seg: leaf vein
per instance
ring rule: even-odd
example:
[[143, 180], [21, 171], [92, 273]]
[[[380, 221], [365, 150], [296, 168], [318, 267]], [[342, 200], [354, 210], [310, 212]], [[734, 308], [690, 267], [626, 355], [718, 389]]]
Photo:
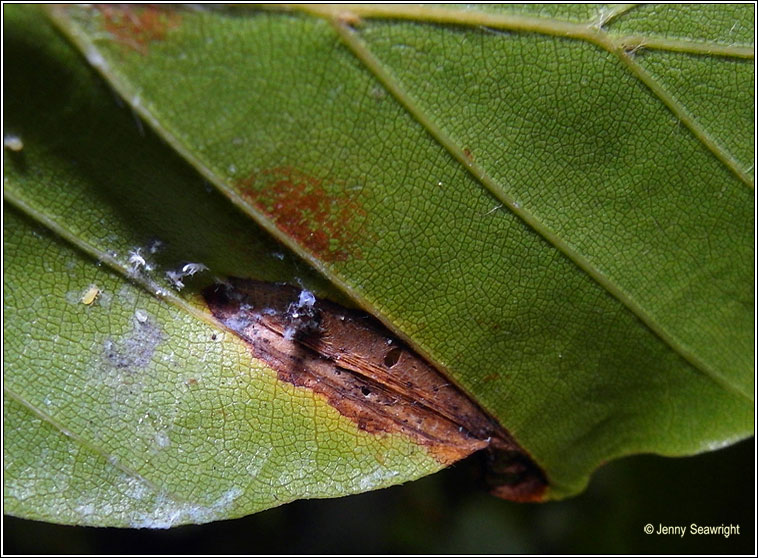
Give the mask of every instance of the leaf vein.
[[336, 22], [347, 21], [346, 14], [352, 17], [400, 19], [433, 23], [483, 27], [541, 34], [589, 42], [619, 57], [630, 73], [652, 91], [659, 99], [729, 171], [750, 188], [754, 188], [753, 180], [749, 173], [741, 168], [736, 158], [706, 132], [687, 111], [685, 107], [640, 65], [633, 61], [630, 54], [642, 48], [694, 54], [753, 59], [753, 46], [735, 45], [722, 45], [717, 43], [663, 38], [646, 38], [638, 36], [613, 36], [602, 27], [609, 21], [626, 13], [636, 5], [620, 5], [608, 12], [600, 13], [595, 21], [588, 23], [577, 23], [555, 19], [514, 14], [499, 14], [468, 10], [399, 5], [279, 5], [273, 8], [298, 10]]
[[443, 147], [500, 201], [530, 227], [561, 252], [610, 294], [618, 300], [640, 319], [649, 329], [678, 354], [692, 365], [731, 392], [750, 401], [749, 395], [743, 393], [713, 368], [694, 354], [691, 350], [655, 322], [645, 309], [624, 290], [615, 284], [583, 255], [576, 250], [506, 193], [502, 187], [478, 164], [470, 159], [463, 148], [427, 115], [418, 104], [403, 88], [399, 80], [388, 71], [361, 40], [351, 27], [336, 19], [330, 21], [340, 37], [356, 56], [367, 68], [426, 130]]

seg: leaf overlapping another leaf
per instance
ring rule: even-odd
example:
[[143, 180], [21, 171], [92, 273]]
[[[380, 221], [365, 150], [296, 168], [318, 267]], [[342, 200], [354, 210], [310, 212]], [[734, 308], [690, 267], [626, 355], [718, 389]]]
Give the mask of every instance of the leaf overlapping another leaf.
[[[679, 455], [711, 449], [752, 433], [753, 195], [752, 186], [752, 99], [739, 84], [752, 83], [752, 34], [728, 36], [726, 21], [752, 26], [752, 9], [711, 7], [714, 31], [700, 32], [699, 7], [656, 8], [539, 7], [536, 15], [521, 7], [492, 8], [320, 7], [316, 18], [297, 9], [162, 10], [150, 7], [74, 8], [54, 8], [55, 22], [134, 110], [232, 202], [205, 191], [198, 178], [148, 134], [143, 140], [77, 58], [58, 44], [46, 51], [26, 41], [32, 16], [17, 17], [16, 49], [57, 64], [59, 105], [51, 104], [49, 85], [40, 81], [34, 98], [14, 104], [25, 160], [6, 152], [6, 200], [128, 277], [128, 252], [160, 237], [167, 249], [154, 257], [155, 273], [131, 273], [131, 279], [159, 296], [153, 304], [175, 308], [165, 319], [212, 329], [194, 287], [175, 293], [161, 273], [189, 261], [203, 261], [213, 274], [299, 282], [335, 299], [342, 290], [414, 346], [491, 413], [546, 470], [552, 498], [577, 493], [600, 462], [637, 451]], [[437, 466], [404, 442], [365, 441], [370, 453], [345, 457], [346, 439], [328, 436], [329, 456], [356, 467], [355, 477], [323, 486], [316, 479], [334, 463], [307, 447], [313, 431], [340, 423], [338, 417], [281, 425], [280, 413], [302, 413], [303, 396], [271, 383], [275, 394], [256, 429], [302, 439], [305, 448], [258, 437], [240, 447], [282, 452], [277, 466], [285, 473], [287, 456], [310, 456], [312, 483], [301, 479], [283, 498], [269, 476], [240, 486], [229, 462], [219, 465], [223, 482], [201, 495], [203, 509], [231, 502], [212, 516], [177, 515], [178, 523], [252, 512], [290, 498], [347, 493], [431, 473]], [[30, 364], [19, 347], [11, 388], [38, 409], [45, 396], [23, 377]], [[209, 364], [203, 376], [219, 382], [218, 370], [228, 370], [238, 381], [249, 365], [234, 338], [224, 342], [236, 348], [234, 364]], [[338, 290], [299, 267], [294, 257], [258, 233], [250, 218], [319, 270]], [[127, 449], [122, 460], [144, 477], [138, 459], [153, 447]], [[232, 421], [219, 440], [236, 439], [250, 424]], [[201, 366], [205, 344], [187, 355], [189, 366]], [[82, 304], [66, 307], [63, 323], [84, 312]], [[55, 299], [41, 286], [21, 298]], [[82, 146], [67, 142], [66, 129], [80, 130]], [[98, 429], [81, 427], [77, 439], [97, 439]], [[242, 409], [262, 404], [254, 393], [248, 403], [229, 397]], [[118, 525], [128, 515], [90, 520]], [[35, 79], [34, 73], [18, 67], [19, 81]], [[697, 87], [721, 93], [716, 104]], [[262, 370], [252, 382], [276, 382]], [[30, 271], [20, 264], [15, 288]], [[183, 418], [198, 417], [199, 408], [188, 408]], [[375, 461], [379, 446], [392, 458]], [[71, 514], [57, 520], [89, 521]], [[99, 124], [98, 111], [113, 116]]]

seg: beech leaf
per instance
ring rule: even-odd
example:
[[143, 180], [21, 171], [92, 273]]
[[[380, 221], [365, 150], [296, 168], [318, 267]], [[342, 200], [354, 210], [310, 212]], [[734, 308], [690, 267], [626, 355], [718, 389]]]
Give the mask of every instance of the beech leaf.
[[[245, 515], [299, 498], [340, 496], [416, 479], [477, 450], [489, 452], [487, 479], [496, 494], [517, 499], [552, 499], [578, 494], [598, 465], [633, 452], [683, 456], [722, 447], [753, 434], [754, 330], [753, 5], [354, 6], [59, 6], [41, 12], [29, 6], [6, 6], [5, 349], [6, 510], [18, 516], [73, 524], [163, 527]], [[348, 315], [347, 333], [330, 323]]]

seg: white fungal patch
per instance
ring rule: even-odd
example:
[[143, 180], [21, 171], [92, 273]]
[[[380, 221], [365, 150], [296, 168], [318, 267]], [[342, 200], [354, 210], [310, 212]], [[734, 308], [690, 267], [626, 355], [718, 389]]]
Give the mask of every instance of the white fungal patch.
[[244, 492], [240, 487], [233, 487], [224, 493], [214, 502], [209, 505], [205, 505], [186, 503], [178, 503], [165, 494], [161, 494], [157, 497], [154, 509], [149, 513], [136, 513], [131, 522], [132, 528], [141, 528], [164, 529], [181, 524], [192, 523], [197, 524], [206, 523], [226, 516], [230, 507]]
[[[131, 374], [138, 372], [148, 367], [152, 361], [157, 347], [163, 340], [165, 336], [157, 324], [151, 323], [146, 312], [142, 311], [143, 316], [136, 316], [132, 323], [132, 331], [127, 334], [116, 339], [107, 338], [103, 344], [103, 363], [108, 371], [118, 373], [127, 372]], [[140, 321], [139, 317], [144, 317], [144, 321]]]
[[287, 340], [293, 340], [298, 337], [298, 333], [307, 334], [320, 330], [319, 315], [317, 309], [315, 308], [316, 298], [313, 293], [303, 288], [299, 294], [297, 302], [290, 303], [284, 315], [284, 320], [287, 325], [283, 331], [283, 337]]
[[255, 455], [248, 459], [245, 468], [246, 472], [250, 477], [254, 478], [258, 476], [266, 463], [268, 462], [270, 455], [272, 451], [270, 447], [263, 447], [263, 446], [256, 449]]
[[91, 516], [95, 513], [95, 506], [90, 503], [86, 503], [88, 504], [83, 504], [75, 508], [76, 513], [80, 514], [83, 518], [87, 518]]
[[118, 297], [123, 300], [124, 303], [131, 305], [136, 303], [136, 295], [134, 291], [128, 286], [124, 285], [119, 290], [117, 293]]
[[254, 315], [247, 315], [243, 313], [239, 313], [241, 315], [233, 317], [229, 319], [227, 325], [233, 329], [236, 327], [243, 328], [243, 329], [248, 327], [254, 323], [255, 319]]
[[157, 446], [162, 449], [168, 447], [170, 444], [170, 439], [167, 433], [163, 432], [156, 432], [154, 437]]
[[113, 295], [107, 292], [101, 290], [97, 300], [99, 306], [105, 308], [109, 308], [113, 297]]
[[12, 134], [4, 134], [4, 147], [9, 150], [15, 152], [19, 152], [23, 150], [24, 146], [23, 142], [19, 136]]
[[135, 312], [135, 318], [138, 322], [143, 323], [147, 322], [148, 317], [147, 313], [143, 310], [138, 308]]
[[367, 491], [387, 486], [393, 483], [393, 479], [399, 475], [399, 472], [394, 470], [389, 470], [381, 466], [372, 472], [361, 476], [359, 480], [359, 489], [362, 491]]
[[208, 267], [201, 263], [188, 263], [182, 267], [182, 272], [187, 276], [191, 276], [198, 272], [207, 271]]
[[150, 496], [151, 490], [148, 484], [141, 478], [129, 477], [125, 477], [126, 488], [125, 493], [126, 496], [134, 500], [142, 500]]
[[180, 272], [171, 270], [166, 272], [166, 276], [170, 282], [172, 286], [178, 290], [183, 289], [185, 285], [181, 279], [185, 276]]
[[158, 239], [153, 239], [148, 245], [148, 252], [151, 254], [155, 254], [161, 250], [162, 250], [164, 246], [164, 242]]
[[134, 273], [138, 272], [140, 268], [147, 268], [147, 263], [145, 259], [141, 253], [141, 248], [136, 248], [128, 252], [128, 258], [127, 262], [130, 267], [130, 271]]
[[184, 277], [192, 276], [200, 272], [207, 271], [208, 267], [201, 263], [196, 263], [190, 262], [182, 266], [181, 270], [170, 270], [166, 272], [166, 276], [174, 288], [181, 290], [185, 285], [183, 281]]
[[316, 298], [313, 293], [307, 290], [302, 290], [299, 296], [299, 307], [311, 307], [316, 303]]

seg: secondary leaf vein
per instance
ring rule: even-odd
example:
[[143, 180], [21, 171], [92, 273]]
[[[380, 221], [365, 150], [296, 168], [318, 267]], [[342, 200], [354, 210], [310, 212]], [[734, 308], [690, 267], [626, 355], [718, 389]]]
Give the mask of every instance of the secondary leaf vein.
[[731, 392], [749, 400], [749, 396], [732, 385], [720, 373], [698, 357], [694, 352], [660, 326], [656, 322], [639, 303], [598, 269], [585, 257], [507, 194], [494, 178], [489, 175], [482, 166], [470, 159], [463, 148], [426, 114], [412, 97], [405, 91], [400, 83], [370, 51], [351, 27], [340, 20], [332, 20], [332, 24], [340, 37], [359, 59], [381, 82], [418, 122], [457, 160], [498, 199], [529, 226], [559, 250], [602, 287], [634, 313], [652, 331], [676, 352], [696, 368], [700, 370]]

